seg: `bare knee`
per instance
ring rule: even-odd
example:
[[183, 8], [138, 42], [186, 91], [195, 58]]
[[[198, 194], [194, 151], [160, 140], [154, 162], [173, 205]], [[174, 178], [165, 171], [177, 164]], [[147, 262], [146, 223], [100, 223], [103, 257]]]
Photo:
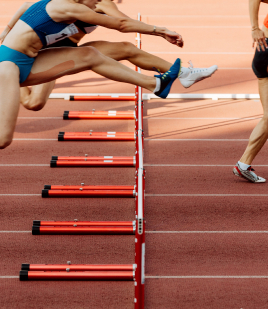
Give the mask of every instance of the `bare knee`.
[[12, 138], [6, 137], [0, 137], [0, 149], [4, 149], [9, 146], [12, 142]]
[[102, 62], [103, 61], [105, 56], [100, 53], [95, 47], [89, 46], [84, 46], [78, 48], [79, 55], [78, 55], [81, 60], [84, 63], [82, 64], [87, 64], [87, 66], [89, 69], [93, 66]]
[[123, 51], [124, 53], [124, 57], [126, 58], [130, 58], [136, 56], [138, 52], [138, 48], [133, 44], [129, 42], [125, 41], [118, 44], [120, 44], [119, 50]]
[[42, 109], [46, 103], [46, 100], [42, 98], [38, 97], [34, 97], [30, 95], [28, 98], [26, 98], [21, 102], [24, 107], [29, 110], [36, 111], [38, 111]]

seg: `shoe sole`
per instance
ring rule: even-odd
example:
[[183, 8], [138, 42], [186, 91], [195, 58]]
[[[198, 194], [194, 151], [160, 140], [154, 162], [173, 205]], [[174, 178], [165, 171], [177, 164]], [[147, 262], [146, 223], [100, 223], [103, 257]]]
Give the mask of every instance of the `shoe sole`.
[[181, 83], [184, 88], [188, 88], [192, 86], [193, 84], [197, 84], [196, 83], [201, 81], [212, 76], [218, 69], [217, 67], [217, 69], [213, 71], [210, 75], [203, 77], [199, 78], [201, 79], [196, 80], [192, 83], [189, 85], [183, 85], [182, 81]]

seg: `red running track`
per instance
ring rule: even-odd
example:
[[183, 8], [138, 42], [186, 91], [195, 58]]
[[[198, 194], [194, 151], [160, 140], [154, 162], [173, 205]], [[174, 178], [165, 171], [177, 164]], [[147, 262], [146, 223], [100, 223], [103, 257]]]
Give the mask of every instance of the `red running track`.
[[[237, 100], [204, 101], [170, 100], [154, 100], [145, 104], [145, 153], [147, 194], [145, 212], [148, 232], [146, 236], [146, 309], [267, 308], [267, 268], [266, 264], [267, 246], [267, 185], [253, 185], [233, 176], [231, 170], [245, 148], [250, 133], [262, 113], [260, 102]], [[120, 220], [133, 220], [134, 201], [130, 199], [91, 199], [88, 203], [83, 199], [70, 200], [66, 199], [40, 199], [40, 189], [47, 183], [78, 185], [82, 182], [87, 184], [110, 185], [134, 184], [132, 168], [109, 168], [104, 172], [101, 168], [50, 169], [49, 162], [51, 156], [101, 156], [133, 156], [134, 146], [132, 142], [95, 142], [92, 147], [83, 142], [57, 143], [57, 135], [59, 131], [82, 132], [87, 125], [87, 131], [104, 132], [108, 131], [129, 132], [133, 131], [133, 121], [80, 121], [62, 120], [63, 110], [131, 110], [134, 102], [67, 102], [63, 100], [50, 100], [45, 109], [35, 113], [22, 110], [18, 121], [13, 145], [0, 153], [1, 193], [0, 204], [2, 230], [11, 232], [1, 234], [1, 257], [0, 276], [17, 276], [21, 263], [65, 263], [70, 260], [74, 263], [133, 263], [133, 236], [109, 236], [108, 242], [105, 236], [42, 236], [42, 240], [31, 235], [32, 220]], [[247, 4], [241, 0], [235, 2], [187, 1], [154, 2], [138, 0], [130, 4], [123, 0], [119, 5], [127, 14], [135, 15], [140, 10], [146, 23], [166, 25], [182, 34], [185, 41], [184, 49], [180, 50], [154, 37], [147, 37], [143, 44], [144, 50], [152, 51], [170, 61], [181, 55], [184, 65], [190, 58], [196, 66], [206, 66], [217, 63], [220, 69], [212, 78], [184, 90], [178, 81], [171, 90], [176, 93], [257, 93], [257, 82], [250, 68], [252, 56]], [[44, 308], [83, 308], [85, 302], [89, 308], [133, 308], [134, 287], [132, 282], [77, 282], [74, 289], [73, 282], [31, 282], [26, 285], [13, 278], [0, 278], [0, 285], [3, 308], [35, 308], [37, 303]], [[71, 86], [74, 92], [132, 92], [133, 87], [113, 82], [88, 72], [77, 75], [65, 77], [58, 81], [55, 92], [67, 92]], [[257, 172], [264, 177], [268, 177], [266, 162], [267, 149], [266, 145], [254, 162]], [[8, 17], [22, 1], [13, 1], [12, 6], [2, 4], [3, 24], [8, 22]], [[110, 39], [113, 31], [100, 29], [89, 39]], [[116, 39], [133, 41], [133, 34], [119, 35]], [[262, 20], [268, 8], [263, 4], [261, 10]]]

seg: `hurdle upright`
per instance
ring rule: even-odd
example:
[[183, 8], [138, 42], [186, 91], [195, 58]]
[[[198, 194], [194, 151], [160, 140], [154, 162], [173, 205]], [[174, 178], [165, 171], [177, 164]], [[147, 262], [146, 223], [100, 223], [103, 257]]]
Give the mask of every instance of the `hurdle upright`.
[[[145, 173], [143, 161], [144, 155], [144, 145], [143, 122], [143, 110], [142, 91], [141, 87], [136, 87], [137, 107], [137, 117], [136, 128], [137, 132], [136, 147], [136, 153], [137, 157], [136, 162], [136, 183], [137, 187], [136, 206], [136, 221], [135, 244], [135, 262], [136, 266], [135, 279], [135, 309], [143, 309], [144, 307], [145, 276], [145, 230], [144, 211]], [[141, 36], [138, 32], [137, 37], [137, 47], [141, 50]], [[141, 20], [141, 16], [139, 12], [138, 16], [138, 20]], [[140, 67], [136, 69], [140, 74]]]

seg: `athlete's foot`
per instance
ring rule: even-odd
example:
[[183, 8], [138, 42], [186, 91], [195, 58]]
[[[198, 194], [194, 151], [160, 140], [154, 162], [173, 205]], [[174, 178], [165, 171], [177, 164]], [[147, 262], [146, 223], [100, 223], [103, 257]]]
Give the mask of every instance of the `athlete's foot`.
[[238, 162], [234, 167], [233, 170], [234, 175], [244, 178], [249, 181], [255, 183], [262, 183], [266, 182], [266, 179], [263, 178], [258, 176], [254, 173], [254, 170], [250, 165], [247, 170], [243, 170], [240, 166]]
[[191, 86], [195, 83], [211, 76], [218, 68], [218, 66], [216, 65], [214, 65], [208, 68], [193, 68], [191, 61], [189, 61], [190, 67], [188, 68], [189, 72], [188, 74], [184, 74], [188, 72], [187, 71], [180, 75], [178, 77], [182, 85], [186, 88], [190, 87]]
[[162, 98], [166, 98], [168, 95], [170, 91], [171, 86], [178, 76], [181, 68], [181, 60], [178, 58], [168, 71], [163, 74], [157, 75], [154, 76], [158, 79], [160, 79], [159, 89], [158, 90], [154, 92], [154, 94]]

